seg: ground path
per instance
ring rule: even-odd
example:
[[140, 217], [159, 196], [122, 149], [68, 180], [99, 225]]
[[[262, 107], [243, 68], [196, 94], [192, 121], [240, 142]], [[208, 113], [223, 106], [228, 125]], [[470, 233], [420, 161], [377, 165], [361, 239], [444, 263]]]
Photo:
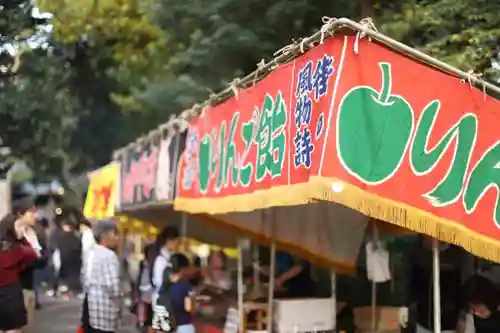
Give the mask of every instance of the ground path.
[[[41, 333], [76, 333], [76, 328], [79, 322], [81, 301], [77, 299], [69, 300], [55, 299], [43, 296], [42, 297], [42, 309], [36, 311], [35, 320], [32, 332]], [[118, 332], [121, 333], [137, 333], [137, 331], [134, 327], [133, 322], [133, 317], [128, 314], [125, 315], [123, 329]]]

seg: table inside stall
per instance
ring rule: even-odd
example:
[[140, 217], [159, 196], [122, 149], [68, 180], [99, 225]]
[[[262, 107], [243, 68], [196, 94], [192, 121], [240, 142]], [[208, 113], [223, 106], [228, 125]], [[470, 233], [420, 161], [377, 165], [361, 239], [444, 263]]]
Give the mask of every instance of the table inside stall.
[[[233, 323], [237, 331], [238, 323], [238, 315], [237, 310], [238, 306], [236, 293], [228, 293], [216, 295], [212, 294], [209, 295], [205, 294], [197, 297], [198, 310], [195, 322], [197, 332], [208, 333], [224, 332], [224, 326]], [[265, 297], [252, 298], [244, 300], [244, 327], [250, 330], [265, 331], [267, 326], [267, 315], [268, 307]], [[236, 317], [231, 318], [232, 313]]]
[[[305, 298], [301, 299], [274, 299], [274, 317], [276, 321], [276, 325], [281, 328], [277, 331], [293, 331], [300, 327], [299, 331], [331, 331], [335, 325], [335, 318], [333, 306], [331, 298]], [[238, 326], [237, 295], [234, 293], [228, 293], [225, 295], [219, 295], [209, 298], [201, 295], [198, 299], [199, 309], [195, 324], [198, 332], [205, 333], [219, 333], [229, 331], [238, 332]], [[243, 327], [246, 332], [262, 332], [267, 330], [267, 319], [268, 309], [267, 298], [261, 292], [260, 295], [251, 294], [246, 296], [243, 304]], [[233, 327], [233, 329], [227, 330], [228, 325]]]

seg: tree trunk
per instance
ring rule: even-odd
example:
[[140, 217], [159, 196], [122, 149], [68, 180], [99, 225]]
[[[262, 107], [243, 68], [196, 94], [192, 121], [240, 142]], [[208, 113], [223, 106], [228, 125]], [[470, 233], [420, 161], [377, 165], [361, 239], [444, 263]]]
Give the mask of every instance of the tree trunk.
[[372, 5], [372, 0], [358, 0], [358, 5], [361, 18], [364, 18], [369, 17], [373, 18], [374, 14], [373, 3]]

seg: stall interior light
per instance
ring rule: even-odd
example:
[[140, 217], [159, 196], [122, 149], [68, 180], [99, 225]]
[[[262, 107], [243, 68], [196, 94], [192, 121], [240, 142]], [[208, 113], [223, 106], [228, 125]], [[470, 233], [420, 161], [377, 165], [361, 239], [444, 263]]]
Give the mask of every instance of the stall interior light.
[[62, 209], [59, 207], [55, 209], [55, 214], [58, 215], [62, 215]]

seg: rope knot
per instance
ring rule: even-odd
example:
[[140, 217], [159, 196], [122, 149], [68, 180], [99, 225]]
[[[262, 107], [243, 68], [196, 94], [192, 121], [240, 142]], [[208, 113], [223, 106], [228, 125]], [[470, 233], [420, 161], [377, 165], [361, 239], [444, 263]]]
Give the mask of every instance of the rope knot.
[[257, 64], [257, 71], [256, 69], [254, 77], [253, 79], [252, 86], [254, 86], [258, 80], [259, 74], [263, 69], [265, 67], [266, 63], [264, 59], [260, 59], [262, 60], [258, 63]]
[[365, 37], [366, 35], [367, 30], [370, 29], [374, 31], [378, 32], [378, 29], [377, 29], [373, 20], [371, 17], [367, 17], [360, 20], [359, 24], [363, 26], [363, 32], [362, 30], [363, 36], [361, 37]]
[[483, 98], [485, 102], [487, 98], [486, 87], [486, 82], [480, 78], [483, 76], [483, 73], [476, 73], [472, 70], [468, 70], [466, 79], [460, 79], [461, 83], [465, 84], [467, 82], [472, 90], [474, 84], [479, 82], [482, 86], [483, 94]]
[[325, 39], [325, 36], [328, 32], [332, 37], [333, 33], [334, 32], [330, 31], [332, 26], [335, 21], [337, 21], [337, 18], [325, 16], [323, 16], [322, 19], [322, 25], [320, 31], [321, 32], [320, 39], [320, 44], [323, 44]]
[[238, 99], [238, 91], [239, 85], [241, 81], [241, 79], [237, 77], [233, 79], [233, 80], [230, 84], [230, 88], [232, 91], [236, 99]]
[[[361, 26], [361, 30], [357, 32], [356, 37], [356, 39], [354, 45], [354, 53], [357, 55], [359, 52], [359, 40], [366, 37], [368, 30], [372, 30], [376, 32], [378, 32], [378, 30], [375, 25], [372, 18], [368, 17], [367, 18], [363, 18], [359, 23]], [[371, 41], [371, 38], [369, 38], [369, 41]]]
[[262, 60], [258, 63], [257, 64], [257, 69], [260, 70], [266, 65], [264, 64], [266, 64], [264, 59], [260, 59]]
[[287, 45], [281, 48], [273, 53], [273, 56], [286, 55], [292, 51], [296, 46], [296, 43], [294, 42], [292, 43]]

